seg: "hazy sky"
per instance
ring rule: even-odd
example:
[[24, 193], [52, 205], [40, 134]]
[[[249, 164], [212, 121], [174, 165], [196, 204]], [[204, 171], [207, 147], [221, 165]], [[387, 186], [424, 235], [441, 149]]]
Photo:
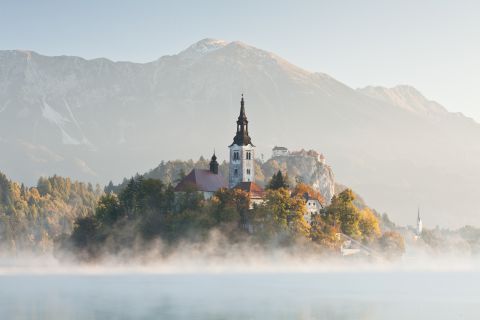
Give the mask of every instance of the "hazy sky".
[[241, 41], [278, 54], [293, 63], [308, 70], [324, 72], [353, 87], [372, 85], [393, 86], [397, 84], [409, 84], [415, 86], [428, 97], [438, 101], [452, 111], [460, 111], [480, 121], [480, 92], [475, 85], [480, 85], [480, 1], [405, 0], [399, 1], [278, 1], [159, 1], [43, 0], [39, 1], [0, 0], [0, 49], [29, 49], [48, 55], [78, 55], [86, 58], [105, 57], [115, 60], [146, 62], [167, 54], [175, 54], [195, 42], [206, 37]]

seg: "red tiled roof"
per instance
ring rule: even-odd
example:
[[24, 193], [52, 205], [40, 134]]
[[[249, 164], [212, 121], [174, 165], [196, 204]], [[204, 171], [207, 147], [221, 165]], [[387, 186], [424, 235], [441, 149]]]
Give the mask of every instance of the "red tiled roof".
[[206, 192], [215, 192], [221, 188], [227, 187], [225, 180], [221, 174], [215, 174], [208, 170], [200, 169], [193, 169], [187, 176], [179, 182], [175, 188], [175, 191], [185, 191], [194, 190]]
[[323, 202], [322, 204], [323, 199], [322, 199], [318, 196], [313, 196], [311, 195], [307, 192], [306, 192], [302, 195], [306, 202], [308, 202], [310, 200], [315, 200], [319, 202], [321, 206], [322, 205], [323, 207]]
[[263, 198], [265, 193], [265, 191], [257, 184], [253, 182], [241, 182], [234, 188], [242, 190], [248, 193], [249, 193], [250, 197], [253, 198]]

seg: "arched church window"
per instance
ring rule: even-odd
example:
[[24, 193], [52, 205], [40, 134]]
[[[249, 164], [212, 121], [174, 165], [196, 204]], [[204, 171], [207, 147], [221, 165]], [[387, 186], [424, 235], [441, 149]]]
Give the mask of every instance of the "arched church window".
[[234, 170], [234, 175], [237, 176], [238, 174], [238, 170], [236, 167]]

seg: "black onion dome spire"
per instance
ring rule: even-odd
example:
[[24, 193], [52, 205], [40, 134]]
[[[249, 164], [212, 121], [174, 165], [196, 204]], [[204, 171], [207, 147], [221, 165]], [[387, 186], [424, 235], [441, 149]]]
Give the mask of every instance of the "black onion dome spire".
[[237, 121], [237, 131], [235, 136], [233, 140], [233, 144], [236, 144], [240, 146], [245, 146], [251, 144], [253, 145], [251, 141], [251, 139], [248, 133], [248, 122], [245, 111], [244, 100], [243, 95], [242, 93], [241, 101], [241, 105], [240, 114]]
[[219, 165], [217, 161], [217, 158], [214, 150], [214, 152], [211, 158], [210, 165], [209, 163], [210, 168], [210, 172], [215, 173], [213, 174], [218, 174], [218, 171]]

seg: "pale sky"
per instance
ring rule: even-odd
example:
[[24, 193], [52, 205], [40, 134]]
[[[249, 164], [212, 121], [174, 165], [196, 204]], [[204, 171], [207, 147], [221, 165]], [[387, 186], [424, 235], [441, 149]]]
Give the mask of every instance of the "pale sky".
[[480, 121], [480, 92], [476, 87], [480, 82], [480, 1], [403, 0], [399, 1], [359, 1], [258, 1], [186, 1], [56, 0], [0, 0], [0, 49], [19, 49], [32, 50], [47, 55], [75, 55], [87, 58], [105, 57], [114, 60], [125, 60], [137, 62], [147, 62], [164, 55], [177, 53], [193, 43], [207, 37], [231, 41], [238, 40], [275, 53], [295, 64], [310, 71], [324, 72], [354, 88], [369, 85], [393, 86], [399, 84], [413, 85], [429, 98], [437, 101], [452, 111], [459, 111]]

